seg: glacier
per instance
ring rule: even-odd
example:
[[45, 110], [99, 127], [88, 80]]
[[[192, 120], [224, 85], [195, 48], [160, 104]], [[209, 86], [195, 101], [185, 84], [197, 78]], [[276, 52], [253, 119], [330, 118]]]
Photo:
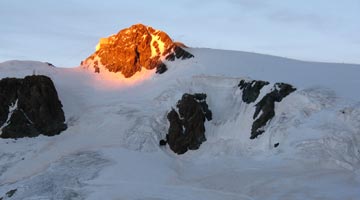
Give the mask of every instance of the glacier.
[[[151, 71], [139, 72], [149, 74], [138, 81], [127, 81], [123, 79], [109, 78], [106, 74], [98, 74], [80, 67], [68, 68], [51, 67], [45, 63], [34, 61], [9, 61], [0, 63], [0, 78], [11, 77], [21, 78], [27, 75], [36, 74], [49, 76], [53, 81], [63, 104], [68, 129], [59, 135], [51, 137], [41, 136], [35, 138], [7, 139], [0, 140], [0, 198], [11, 199], [142, 199], [150, 200], [213, 199], [345, 199], [358, 199], [360, 194], [360, 94], [357, 87], [360, 83], [360, 65], [352, 64], [323, 63], [309, 62], [253, 53], [199, 48], [188, 48], [195, 58], [182, 61], [167, 62], [168, 71], [160, 75]], [[189, 151], [183, 155], [176, 155], [167, 147], [159, 147], [159, 140], [166, 136], [168, 125], [166, 115], [184, 93], [207, 93], [207, 102], [213, 113], [213, 120], [205, 123], [207, 141], [202, 144], [199, 150]], [[250, 79], [290, 83], [298, 89], [275, 106], [276, 116], [264, 127], [265, 133], [250, 141], [251, 124], [256, 102], [246, 105], [241, 99], [241, 91], [237, 86], [240, 81]], [[259, 96], [263, 96], [271, 89], [271, 85], [263, 87]], [[12, 197], [7, 197], [6, 192], [17, 189]]]

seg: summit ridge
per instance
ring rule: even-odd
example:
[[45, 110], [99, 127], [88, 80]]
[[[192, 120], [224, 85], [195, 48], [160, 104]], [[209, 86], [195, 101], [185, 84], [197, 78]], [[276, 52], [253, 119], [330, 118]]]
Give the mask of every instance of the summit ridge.
[[188, 59], [194, 57], [193, 55], [186, 50], [186, 46], [181, 43], [175, 42], [164, 32], [142, 24], [137, 24], [122, 30], [117, 33], [106, 38], [101, 38], [97, 46], [95, 52], [83, 61], [81, 63], [82, 68], [89, 68], [94, 70], [94, 72], [101, 73], [102, 70], [107, 70], [115, 73], [119, 72], [123, 74], [125, 78], [128, 78], [139, 72], [144, 68], [147, 70], [157, 69], [157, 73], [163, 73], [168, 69], [164, 63], [165, 60], [172, 61], [176, 59]]

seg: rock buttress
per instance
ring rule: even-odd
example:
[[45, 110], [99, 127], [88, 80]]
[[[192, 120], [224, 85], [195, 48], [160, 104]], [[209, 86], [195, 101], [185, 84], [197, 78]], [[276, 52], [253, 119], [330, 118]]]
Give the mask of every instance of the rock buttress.
[[167, 117], [170, 124], [166, 138], [168, 144], [173, 151], [178, 154], [183, 154], [189, 150], [194, 150], [198, 149], [203, 142], [206, 141], [205, 132], [205, 128], [204, 124], [206, 120], [210, 121], [212, 118], [212, 112], [210, 111], [206, 102], [206, 94], [189, 94], [185, 93], [182, 97], [177, 104], [178, 112], [173, 109], [168, 113]]
[[33, 137], [37, 136], [41, 134], [49, 136], [55, 135], [66, 129], [65, 118], [61, 103], [54, 85], [51, 79], [45, 76], [28, 76], [23, 79], [13, 78], [7, 78], [0, 80], [0, 138], [10, 138]]

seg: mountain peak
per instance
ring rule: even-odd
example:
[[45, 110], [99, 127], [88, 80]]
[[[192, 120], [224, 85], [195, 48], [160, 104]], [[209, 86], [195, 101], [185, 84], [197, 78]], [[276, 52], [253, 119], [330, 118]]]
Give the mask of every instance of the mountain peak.
[[127, 79], [144, 68], [148, 70], [155, 69], [156, 67], [157, 73], [162, 73], [167, 70], [166, 65], [162, 62], [165, 60], [173, 61], [176, 59], [186, 59], [194, 57], [194, 56], [185, 50], [185, 46], [181, 43], [175, 42], [164, 32], [142, 24], [135, 24], [128, 28], [122, 30], [117, 33], [106, 38], [101, 38], [96, 48], [96, 51], [81, 63], [81, 67], [93, 69], [95, 72], [99, 73], [103, 70], [107, 70], [114, 73], [121, 72]]

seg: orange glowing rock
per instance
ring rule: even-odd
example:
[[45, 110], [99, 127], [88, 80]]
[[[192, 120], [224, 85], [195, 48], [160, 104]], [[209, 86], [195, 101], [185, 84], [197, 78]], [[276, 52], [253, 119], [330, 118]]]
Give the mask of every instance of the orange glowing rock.
[[173, 42], [171, 38], [164, 32], [141, 24], [137, 24], [122, 30], [118, 33], [107, 38], [101, 38], [96, 48], [96, 51], [80, 64], [84, 68], [93, 69], [95, 72], [100, 73], [107, 71], [116, 73], [120, 72], [126, 79], [136, 74], [147, 74], [142, 72], [143, 68], [146, 68], [143, 70], [151, 70], [156, 68], [156, 73], [161, 73], [165, 72], [167, 68], [163, 61], [166, 60], [172, 61], [176, 59], [186, 59], [191, 58], [194, 56], [185, 50], [186, 46], [180, 43]]
[[109, 38], [100, 38], [100, 40], [96, 47], [96, 51], [97, 51], [103, 46], [110, 43], [111, 40], [110, 39], [112, 36]]

